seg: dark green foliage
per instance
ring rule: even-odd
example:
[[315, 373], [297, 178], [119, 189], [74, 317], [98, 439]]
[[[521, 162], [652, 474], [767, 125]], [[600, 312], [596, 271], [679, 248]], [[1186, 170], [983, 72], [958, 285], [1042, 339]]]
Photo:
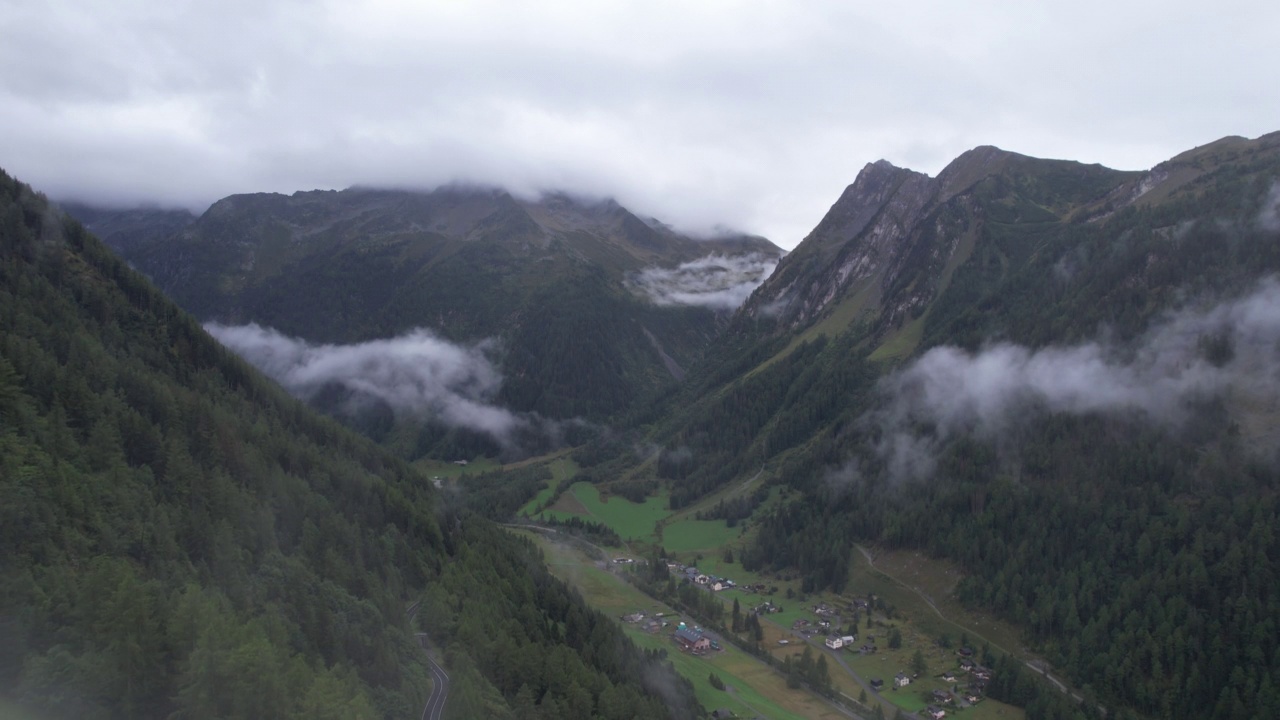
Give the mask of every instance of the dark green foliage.
[[608, 493], [620, 496], [636, 504], [643, 504], [647, 498], [658, 490], [660, 484], [654, 479], [634, 479], [630, 480], [610, 483], [607, 487]]
[[[67, 221], [27, 188], [0, 173], [0, 695], [50, 718], [412, 717], [420, 713], [429, 677], [406, 617], [406, 600], [431, 592], [418, 617], [458, 666], [460, 707], [493, 709], [499, 717], [518, 692], [493, 665], [472, 641], [479, 618], [503, 618], [484, 626], [485, 642], [545, 658], [566, 656], [564, 682], [550, 683], [538, 699], [547, 708], [562, 705], [609, 717], [691, 717], [692, 691], [546, 572], [534, 550], [478, 517], [440, 506], [427, 480], [365, 440], [302, 407], [207, 336], [198, 325], [73, 222]], [[675, 689], [656, 701], [645, 681]]]
[[829, 343], [825, 337], [803, 344], [787, 356], [754, 375], [735, 381], [705, 400], [673, 416], [659, 437], [670, 450], [659, 459], [659, 473], [675, 481], [671, 496], [671, 507], [678, 508], [737, 476], [759, 469], [764, 461], [811, 439], [817, 433], [848, 415], [868, 390], [875, 375], [859, 353], [855, 352], [848, 336]]
[[710, 685], [715, 689], [723, 691], [725, 690], [725, 685], [723, 681], [719, 676], [712, 672], [709, 676], [708, 680]]
[[615, 530], [599, 522], [585, 519], [580, 516], [573, 515], [563, 519], [552, 517], [539, 518], [536, 524], [559, 529], [562, 532], [585, 539], [590, 542], [616, 548], [622, 546], [622, 540]]
[[528, 467], [511, 470], [502, 470], [466, 476], [460, 480], [466, 506], [477, 514], [499, 522], [505, 522], [514, 518], [520, 507], [547, 486], [553, 475], [546, 465], [533, 465]]

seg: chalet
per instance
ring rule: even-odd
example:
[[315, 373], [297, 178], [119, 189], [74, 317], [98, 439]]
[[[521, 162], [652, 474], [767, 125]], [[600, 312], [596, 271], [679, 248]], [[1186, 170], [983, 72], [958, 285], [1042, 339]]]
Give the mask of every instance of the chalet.
[[727, 581], [719, 579], [715, 579], [710, 582], [709, 586], [712, 591], [718, 592], [732, 587], [732, 585]]
[[979, 680], [988, 681], [992, 678], [993, 674], [991, 670], [980, 665], [975, 665], [971, 668], [970, 673], [974, 678]]
[[681, 621], [674, 635], [675, 640], [683, 650], [697, 654], [707, 651], [711, 646], [711, 641], [699, 627], [690, 628]]
[[870, 685], [873, 691], [878, 691], [882, 689], [884, 685], [883, 679], [879, 678], [870, 678]]
[[710, 576], [700, 573], [694, 578], [694, 582], [701, 585], [707, 585], [710, 580]]
[[826, 647], [833, 650], [837, 650], [842, 648], [844, 644], [843, 639], [838, 636], [828, 636], [825, 640]]
[[974, 664], [972, 660], [965, 658], [960, 661], [959, 665], [962, 670], [967, 671], [971, 671], [975, 664]]
[[950, 693], [945, 690], [937, 689], [932, 691], [932, 698], [935, 703], [944, 704], [952, 702], [952, 697]]
[[907, 686], [911, 683], [911, 678], [904, 673], [900, 673], [895, 676], [894, 681], [895, 687], [899, 688]]
[[929, 705], [926, 709], [926, 714], [934, 720], [942, 720], [946, 714], [945, 710], [933, 705]]
[[957, 679], [955, 674], [949, 671], [942, 674], [941, 678], [943, 682], [950, 683], [955, 683]]
[[969, 647], [965, 646], [958, 649], [957, 652], [961, 657], [971, 657], [973, 654], [973, 650]]

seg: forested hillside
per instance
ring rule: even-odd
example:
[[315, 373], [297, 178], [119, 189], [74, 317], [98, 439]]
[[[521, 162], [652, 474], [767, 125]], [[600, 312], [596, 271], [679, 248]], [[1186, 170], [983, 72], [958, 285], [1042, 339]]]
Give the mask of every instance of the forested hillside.
[[1280, 309], [1273, 277], [1280, 267], [1280, 134], [1256, 139], [1231, 138], [1196, 149], [1141, 175], [1027, 158], [985, 147], [967, 154], [935, 179], [870, 165], [811, 238], [786, 259], [671, 403], [653, 436], [666, 448], [657, 473], [671, 482], [673, 504], [688, 501], [769, 464], [776, 482], [800, 491], [776, 510], [755, 513], [755, 537], [741, 557], [745, 568], [799, 568], [809, 589], [844, 589], [855, 542], [917, 548], [957, 561], [969, 575], [957, 592], [976, 607], [993, 608], [1024, 627], [1028, 641], [1120, 718], [1266, 718], [1280, 713], [1280, 645], [1274, 619], [1280, 606], [1277, 481], [1276, 329]]
[[655, 718], [699, 716], [691, 691], [660, 658], [637, 651], [615, 626], [548, 575], [534, 547], [439, 498], [425, 479], [366, 440], [309, 411], [211, 339], [198, 325], [85, 231], [24, 185], [0, 173], [0, 697], [38, 718], [406, 718], [420, 715], [429, 677], [405, 607], [422, 598], [416, 621], [443, 649], [453, 676], [448, 717]]
[[[519, 199], [500, 189], [445, 187], [429, 192], [363, 189], [227, 196], [199, 217], [178, 227], [172, 215], [73, 207], [72, 212], [113, 231], [108, 241], [177, 303], [201, 320], [233, 325], [252, 322], [313, 343], [349, 344], [388, 339], [421, 327], [456, 344], [493, 341], [495, 363], [507, 380], [496, 400], [511, 411], [558, 419], [583, 418], [598, 421], [624, 413], [634, 400], [673, 383], [693, 364], [723, 325], [731, 308], [714, 302], [660, 302], [647, 295], [645, 269], [673, 272], [681, 264], [711, 257], [756, 266], [758, 277], [782, 252], [763, 238], [735, 234], [699, 240], [635, 215], [612, 201], [587, 200], [552, 194], [536, 200]], [[425, 434], [397, 448], [416, 457], [454, 449], [496, 456], [501, 448], [427, 418]], [[709, 286], [736, 276], [713, 261], [699, 276]], [[367, 413], [356, 424], [366, 432], [380, 424]], [[415, 434], [424, 418], [412, 419]]]

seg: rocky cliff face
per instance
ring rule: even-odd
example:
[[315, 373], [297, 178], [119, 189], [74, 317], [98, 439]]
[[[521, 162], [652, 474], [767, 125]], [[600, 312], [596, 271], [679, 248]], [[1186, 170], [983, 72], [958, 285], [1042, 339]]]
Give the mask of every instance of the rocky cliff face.
[[814, 324], [842, 303], [851, 303], [856, 316], [872, 319], [877, 334], [883, 335], [922, 315], [945, 286], [953, 269], [967, 258], [989, 224], [1029, 224], [1059, 222], [1080, 206], [1101, 201], [1135, 175], [1072, 162], [1034, 159], [988, 146], [976, 148], [960, 156], [935, 178], [881, 161], [867, 165], [802, 244], [782, 261], [772, 278], [759, 288], [742, 310], [741, 319], [777, 318], [779, 332], [794, 332]]

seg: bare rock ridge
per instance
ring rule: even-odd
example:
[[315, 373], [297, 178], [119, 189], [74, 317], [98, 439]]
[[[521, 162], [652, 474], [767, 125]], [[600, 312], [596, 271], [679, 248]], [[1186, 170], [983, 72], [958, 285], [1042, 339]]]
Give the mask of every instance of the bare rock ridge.
[[1101, 200], [1138, 175], [1067, 161], [1036, 159], [984, 145], [964, 153], [947, 166], [936, 178], [895, 166], [883, 160], [867, 165], [802, 244], [782, 261], [772, 278], [760, 287], [744, 307], [743, 318], [778, 317], [781, 327], [792, 330], [811, 325], [843, 300], [857, 295], [860, 308], [879, 308], [879, 322], [887, 328], [897, 327], [922, 312], [946, 280], [946, 272], [971, 251], [973, 234], [986, 222], [1050, 223], [1065, 220], [1075, 209]]

